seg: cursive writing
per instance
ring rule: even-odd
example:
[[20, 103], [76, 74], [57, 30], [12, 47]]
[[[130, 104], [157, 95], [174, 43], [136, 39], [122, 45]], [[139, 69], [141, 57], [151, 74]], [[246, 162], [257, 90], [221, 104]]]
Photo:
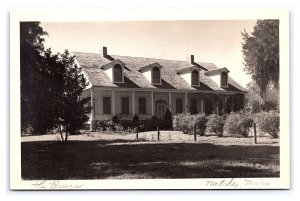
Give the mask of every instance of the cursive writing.
[[248, 186], [256, 186], [261, 185], [265, 186], [270, 185], [270, 182], [268, 181], [266, 181], [262, 179], [259, 180], [245, 179], [245, 185]]
[[52, 181], [40, 180], [42, 181], [37, 181], [33, 183], [32, 184], [34, 189], [41, 189], [39, 190], [48, 189], [79, 189], [83, 187], [84, 185], [84, 183], [78, 184], [73, 184], [66, 182], [56, 181]]
[[207, 180], [206, 182], [206, 186], [215, 187], [231, 187], [236, 188], [238, 187], [238, 183], [234, 181], [236, 180], [233, 178], [229, 178], [231, 179], [214, 180]]

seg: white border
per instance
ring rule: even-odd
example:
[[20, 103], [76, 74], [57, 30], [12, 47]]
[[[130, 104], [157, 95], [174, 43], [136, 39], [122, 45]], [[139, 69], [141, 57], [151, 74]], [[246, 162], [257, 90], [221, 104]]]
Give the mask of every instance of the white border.
[[[289, 89], [289, 71], [287, 70], [289, 66], [289, 17], [287, 11], [247, 10], [215, 10], [198, 12], [193, 10], [186, 12], [182, 16], [182, 10], [176, 10], [172, 12], [166, 12], [163, 16], [160, 10], [148, 12], [136, 10], [135, 12], [129, 12], [116, 8], [112, 14], [110, 10], [98, 12], [35, 12], [31, 11], [21, 12], [12, 12], [10, 16], [10, 88], [10, 159], [10, 189], [33, 189], [32, 184], [36, 181], [21, 181], [20, 138], [20, 120], [20, 94], [19, 55], [19, 21], [108, 21], [131, 20], [193, 20], [212, 19], [219, 20], [248, 19], [280, 19], [280, 83], [281, 92], [280, 97], [281, 134], [280, 145], [280, 178], [263, 178], [263, 180], [271, 183], [267, 186], [263, 185], [251, 186], [250, 189], [286, 189], [290, 187], [290, 158], [289, 135]], [[206, 186], [207, 179], [146, 179], [142, 180], [71, 180], [60, 181], [60, 184], [84, 185], [81, 189], [214, 189], [214, 187]], [[249, 189], [249, 186], [244, 185], [244, 179], [234, 179], [240, 185], [235, 189]], [[261, 178], [252, 178], [252, 180], [260, 183]], [[218, 187], [218, 189], [232, 189], [232, 187]], [[115, 15], [121, 11], [122, 15]], [[223, 179], [212, 179], [218, 181]]]

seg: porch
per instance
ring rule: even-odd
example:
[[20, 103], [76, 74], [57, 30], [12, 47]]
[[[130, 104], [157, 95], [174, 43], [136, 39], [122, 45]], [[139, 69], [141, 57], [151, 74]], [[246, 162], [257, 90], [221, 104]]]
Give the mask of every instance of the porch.
[[172, 114], [187, 113], [195, 114], [199, 113], [212, 114], [212, 113], [220, 115], [235, 110], [235, 104], [234, 106], [233, 96], [240, 95], [242, 94], [224, 94], [207, 91], [192, 91], [164, 90], [126, 89], [114, 89], [92, 88], [84, 92], [83, 97], [88, 97], [92, 100], [88, 103], [92, 108], [89, 123], [93, 120], [111, 120], [113, 116], [117, 116], [120, 119], [132, 120], [134, 115], [138, 115], [140, 120], [150, 119], [153, 115], [159, 118], [163, 116], [167, 108], [169, 109]]

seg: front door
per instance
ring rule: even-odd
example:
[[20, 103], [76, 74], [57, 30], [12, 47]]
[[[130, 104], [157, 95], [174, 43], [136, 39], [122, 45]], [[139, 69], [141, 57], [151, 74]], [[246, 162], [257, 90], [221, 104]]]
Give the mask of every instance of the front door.
[[166, 102], [164, 101], [159, 100], [161, 101], [156, 101], [156, 116], [160, 118], [165, 114], [166, 106]]

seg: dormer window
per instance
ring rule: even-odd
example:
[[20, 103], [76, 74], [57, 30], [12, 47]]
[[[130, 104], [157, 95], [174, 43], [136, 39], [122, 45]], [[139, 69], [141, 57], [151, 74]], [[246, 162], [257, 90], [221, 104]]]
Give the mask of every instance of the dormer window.
[[190, 85], [188, 86], [199, 87], [200, 85], [200, 79], [199, 74], [200, 70], [198, 66], [191, 66], [189, 67], [188, 67], [177, 70], [177, 74], [179, 74], [181, 78], [182, 78]]
[[123, 81], [123, 69], [121, 65], [120, 64], [116, 64], [115, 66], [114, 64], [113, 73], [113, 79], [115, 83], [122, 83]]
[[152, 73], [152, 84], [161, 84], [161, 79], [160, 70], [156, 65], [154, 68], [153, 66]]
[[199, 86], [199, 72], [197, 70], [193, 70], [191, 74], [191, 85], [194, 86]]
[[224, 87], [224, 88], [228, 87], [228, 74], [230, 71], [225, 67], [221, 68], [214, 69], [206, 72], [205, 71], [205, 75], [209, 76], [219, 87]]
[[220, 77], [221, 81], [220, 79], [221, 87], [228, 87], [228, 76], [227, 72], [222, 72], [221, 75], [221, 79]]
[[162, 66], [158, 63], [157, 62], [144, 66], [140, 67], [139, 71], [140, 71], [149, 82], [150, 83], [153, 85], [161, 85], [161, 70]]
[[106, 74], [113, 83], [124, 83], [124, 68], [125, 64], [121, 61], [117, 59], [102, 66], [101, 67], [101, 68]]

